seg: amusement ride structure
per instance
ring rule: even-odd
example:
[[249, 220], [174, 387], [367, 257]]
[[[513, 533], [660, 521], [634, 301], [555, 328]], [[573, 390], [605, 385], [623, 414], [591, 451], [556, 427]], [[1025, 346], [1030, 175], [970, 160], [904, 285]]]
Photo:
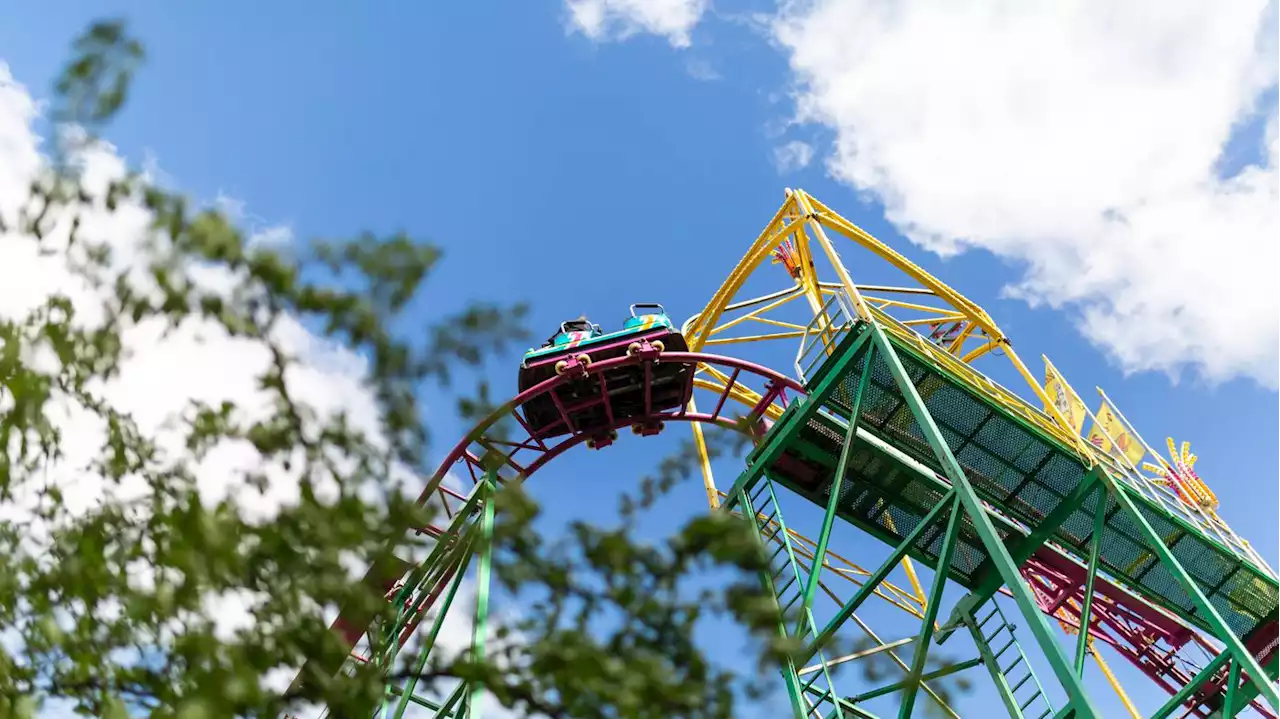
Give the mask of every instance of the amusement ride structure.
[[[489, 616], [490, 562], [484, 539], [494, 527], [493, 491], [505, 483], [525, 480], [561, 454], [576, 447], [604, 449], [626, 430], [645, 437], [678, 422], [691, 426], [711, 510], [732, 513], [751, 525], [772, 561], [760, 578], [789, 618], [777, 630], [800, 640], [805, 650], [780, 669], [794, 717], [909, 717], [927, 701], [948, 716], [960, 716], [935, 684], [960, 672], [989, 686], [990, 702], [973, 717], [1097, 717], [1101, 692], [1114, 692], [1123, 715], [1142, 716], [1108, 662], [1122, 661], [1168, 695], [1151, 717], [1278, 716], [1278, 583], [1275, 571], [1217, 515], [1217, 499], [1194, 471], [1195, 456], [1169, 439], [1167, 457], [1146, 444], [1106, 395], [1094, 414], [1046, 357], [1043, 382], [1022, 362], [1007, 337], [983, 309], [801, 190], [787, 190], [785, 202], [701, 312], [677, 329], [659, 306], [635, 306], [623, 329], [608, 334], [588, 322], [567, 323], [544, 347], [525, 354], [518, 395], [480, 422], [445, 458], [420, 497], [442, 509], [437, 525], [420, 530], [435, 539], [428, 557], [413, 563], [392, 556], [370, 568], [366, 580], [394, 604], [396, 621], [380, 624], [344, 608], [333, 625], [352, 649], [348, 662], [425, 666], [448, 621], [461, 621], [472, 629], [471, 651], [483, 657]], [[483, 687], [461, 683], [434, 697], [412, 678], [389, 682], [378, 716], [478, 717]], [[732, 482], [716, 482], [703, 425], [750, 433], [754, 446]], [[847, 557], [836, 532], [856, 533], [886, 552], [867, 570]], [[875, 687], [858, 667], [875, 656], [891, 661], [899, 675]], [[1004, 361], [1003, 371], [1026, 382], [1028, 401], [977, 369]], [[856, 282], [839, 252], [864, 254], [856, 266], [862, 278], [898, 277], [881, 285]], [[878, 623], [889, 613], [911, 624], [907, 636], [890, 636]], [[784, 370], [747, 357], [782, 352], [795, 361]], [[835, 647], [856, 636], [863, 648], [839, 655]], [[962, 658], [930, 668], [940, 649]], [[499, 422], [518, 428], [518, 438], [492, 432]], [[1084, 681], [1095, 666], [1111, 687]], [[456, 600], [464, 580], [474, 588], [474, 599]]]

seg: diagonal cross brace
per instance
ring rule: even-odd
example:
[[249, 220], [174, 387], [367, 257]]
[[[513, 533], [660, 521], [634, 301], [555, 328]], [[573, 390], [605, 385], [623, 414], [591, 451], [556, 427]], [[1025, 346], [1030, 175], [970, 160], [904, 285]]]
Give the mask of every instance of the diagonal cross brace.
[[[1010, 543], [1008, 551], [1011, 561], [1020, 568], [1058, 529], [1087, 499], [1099, 486], [1099, 469], [1095, 467], [1086, 474], [1083, 479], [1028, 535]], [[1002, 578], [989, 558], [979, 572], [978, 586], [958, 601], [944, 629], [939, 634], [939, 642], [943, 641], [961, 625], [961, 617], [975, 612], [1003, 586]], [[1100, 509], [1105, 512], [1105, 501]]]
[[951, 508], [955, 499], [955, 493], [953, 489], [939, 501], [898, 545], [884, 562], [867, 579], [837, 613], [809, 644], [796, 660], [798, 664], [804, 664], [826, 645], [838, 630], [856, 611], [861, 604], [873, 594], [875, 590], [907, 554], [910, 549], [943, 512]]
[[837, 349], [838, 354], [830, 370], [823, 375], [804, 400], [791, 403], [778, 422], [773, 426], [764, 443], [747, 457], [747, 466], [726, 494], [726, 499], [722, 507], [726, 511], [730, 511], [737, 505], [741, 493], [755, 482], [763, 473], [781, 455], [796, 427], [802, 427], [815, 415], [846, 375], [846, 369], [854, 364], [863, 350], [871, 345], [871, 333], [867, 331], [867, 324], [856, 324]]
[[998, 535], [977, 494], [955, 457], [880, 324], [873, 322], [869, 326], [875, 345], [885, 360], [902, 394], [971, 521], [1000, 578], [1013, 595], [1023, 617], [1067, 695], [1071, 709], [1078, 718], [1099, 716], [1072, 664], [1019, 572], [1018, 567]]

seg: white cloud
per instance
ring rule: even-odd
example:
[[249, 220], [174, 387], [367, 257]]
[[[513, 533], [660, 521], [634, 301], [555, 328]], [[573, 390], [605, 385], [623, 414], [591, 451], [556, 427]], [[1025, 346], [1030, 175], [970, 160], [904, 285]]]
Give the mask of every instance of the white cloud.
[[695, 59], [691, 58], [686, 61], [685, 66], [686, 73], [691, 77], [696, 80], [707, 82], [719, 80], [722, 76], [710, 62], [704, 59]]
[[570, 30], [580, 32], [593, 41], [624, 40], [638, 33], [649, 33], [664, 37], [675, 48], [685, 48], [691, 44], [690, 34], [710, 5], [710, 0], [564, 0], [569, 14]]
[[1130, 370], [1178, 371], [1192, 366], [1212, 381], [1244, 375], [1272, 388], [1277, 385], [1280, 308], [1273, 273], [1280, 267], [1275, 106], [1263, 107], [1270, 127], [1262, 163], [1222, 180], [1214, 169], [1233, 130], [1256, 113], [1259, 94], [1276, 84], [1275, 5], [1253, 2], [1036, 3], [846, 0], [788, 3], [772, 23], [773, 39], [787, 52], [794, 75], [799, 118], [833, 128], [837, 147], [827, 166], [838, 179], [881, 198], [890, 219], [913, 240], [942, 254], [978, 247], [1026, 264], [1026, 276], [1008, 291], [1030, 301], [1074, 308], [1084, 334]]
[[[239, 405], [246, 420], [260, 419], [269, 409], [269, 397], [256, 384], [271, 358], [264, 343], [231, 336], [217, 323], [195, 318], [171, 331], [151, 320], [127, 329], [123, 338], [127, 354], [118, 376], [99, 390], [119, 409], [131, 415], [143, 433], [173, 452], [183, 451], [173, 424], [195, 400], [215, 406], [226, 400]], [[15, 233], [16, 218], [31, 181], [44, 162], [38, 137], [31, 128], [39, 109], [24, 87], [14, 82], [7, 67], [0, 63], [0, 211], [9, 229], [0, 242], [0, 318], [21, 320], [55, 291], [70, 296], [79, 323], [94, 324], [100, 316], [100, 291], [77, 278], [66, 265], [64, 253], [40, 253], [33, 238]], [[298, 361], [285, 376], [292, 392], [321, 417], [345, 410], [356, 427], [376, 436], [378, 410], [366, 384], [367, 362], [353, 352], [309, 331], [293, 317], [285, 317], [275, 330], [275, 340]], [[140, 205], [124, 204], [114, 212], [85, 212], [79, 232], [86, 240], [107, 242], [117, 267], [140, 271], [135, 264], [150, 216]], [[77, 471], [95, 454], [103, 435], [96, 418], [74, 403], [64, 402], [60, 408], [65, 432], [66, 461], [49, 470], [85, 485], [101, 479]], [[230, 443], [214, 452], [198, 471], [202, 498], [212, 502], [239, 491], [237, 465], [246, 468], [259, 460], [251, 448]], [[123, 176], [126, 167], [110, 145], [102, 145], [82, 157], [86, 186], [104, 188], [109, 181]], [[296, 481], [285, 473], [277, 473], [274, 484], [265, 497], [253, 497], [253, 510], [266, 519], [282, 504], [296, 497]], [[234, 278], [222, 268], [198, 267], [193, 275], [202, 286], [217, 290], [232, 287]], [[82, 485], [72, 499], [83, 507], [101, 498], [105, 488]], [[30, 349], [29, 360], [48, 366], [53, 359], [47, 348]], [[220, 197], [217, 204], [238, 217], [245, 216], [242, 203]], [[278, 238], [281, 230], [262, 231]]]
[[799, 170], [808, 166], [814, 155], [814, 151], [811, 145], [801, 141], [790, 141], [774, 149], [774, 161], [779, 173], [785, 174]]
[[[141, 431], [167, 452], [186, 454], [176, 423], [194, 399], [216, 407], [224, 400], [236, 404], [249, 422], [269, 412], [268, 398], [255, 381], [271, 359], [263, 343], [229, 336], [218, 324], [196, 318], [169, 332], [151, 320], [127, 329], [123, 337], [127, 353], [118, 376], [99, 389], [118, 409], [131, 415]], [[100, 318], [101, 291], [78, 279], [66, 266], [66, 253], [40, 254], [34, 238], [16, 233], [18, 214], [28, 195], [31, 181], [48, 161], [33, 127], [42, 108], [0, 61], [0, 213], [7, 229], [0, 236], [0, 319], [21, 320], [55, 291], [67, 295], [75, 308], [77, 322], [94, 325]], [[352, 425], [376, 436], [377, 408], [366, 384], [367, 364], [359, 355], [310, 332], [294, 318], [285, 318], [276, 329], [275, 340], [297, 360], [285, 377], [295, 399], [321, 417], [345, 410]], [[255, 520], [265, 522], [299, 497], [298, 470], [287, 470], [281, 462], [265, 465], [258, 452], [245, 442], [224, 442], [196, 466], [197, 489], [207, 503], [232, 497]], [[49, 414], [62, 431], [64, 456], [35, 479], [60, 485], [73, 512], [84, 512], [108, 496], [129, 497], [148, 491], [136, 477], [116, 487], [84, 468], [96, 457], [104, 437], [103, 423], [69, 397], [61, 397]], [[124, 204], [115, 213], [89, 212], [83, 216], [79, 232], [86, 240], [107, 242], [118, 268], [140, 269], [134, 264], [151, 215], [141, 206]], [[245, 591], [207, 595], [205, 604], [220, 637], [226, 638], [252, 620], [250, 611], [261, 598]], [[127, 167], [113, 147], [103, 144], [80, 157], [86, 185], [101, 190], [112, 179], [122, 177]], [[245, 213], [244, 204], [221, 196], [215, 203], [238, 219], [249, 218], [254, 242], [288, 242], [287, 230], [273, 227]], [[0, 504], [0, 521], [28, 521], [37, 500], [35, 481], [27, 481], [12, 501]], [[199, 267], [194, 276], [205, 288], [227, 290], [235, 279], [219, 267]], [[57, 365], [48, 347], [25, 348], [27, 361], [47, 370]], [[262, 495], [244, 486], [244, 472], [266, 471], [268, 487]], [[144, 586], [153, 580], [153, 569], [144, 563], [130, 568], [130, 578]], [[266, 678], [274, 686], [291, 678], [281, 669]], [[148, 176], [158, 175], [155, 158], [148, 156], [144, 164]], [[410, 485], [419, 481], [401, 468], [396, 477]], [[13, 650], [16, 634], [7, 631], [0, 639]], [[46, 239], [65, 243], [66, 227]], [[41, 545], [38, 532], [28, 538], [33, 551]], [[0, 412], [11, 399], [7, 395], [0, 398]], [[335, 490], [321, 486], [318, 495]], [[416, 496], [419, 487], [404, 487]]]
[[[777, 14], [750, 17], [789, 58], [797, 112], [787, 123], [814, 122], [835, 130], [835, 151], [826, 164], [835, 178], [882, 201], [888, 219], [912, 240], [942, 255], [985, 249], [1025, 267], [1025, 274], [1005, 294], [1072, 311], [1082, 334], [1130, 371], [1196, 372], [1212, 382], [1247, 376], [1272, 389], [1280, 385], [1280, 302], [1272, 276], [1280, 261], [1280, 229], [1275, 102], [1259, 107], [1260, 96], [1277, 85], [1275, 0], [1112, 3], [1100, 0], [1076, 3], [921, 0], [782, 0]], [[657, 9], [694, 6], [568, 0], [577, 28], [592, 38], [607, 39], [612, 20], [622, 38], [641, 31], [666, 36], [682, 48], [705, 12]], [[1218, 176], [1219, 163], [1232, 135], [1260, 115], [1268, 129], [1255, 163], [1229, 178]], [[774, 159], [781, 173], [808, 163], [813, 150], [799, 142], [776, 149]]]

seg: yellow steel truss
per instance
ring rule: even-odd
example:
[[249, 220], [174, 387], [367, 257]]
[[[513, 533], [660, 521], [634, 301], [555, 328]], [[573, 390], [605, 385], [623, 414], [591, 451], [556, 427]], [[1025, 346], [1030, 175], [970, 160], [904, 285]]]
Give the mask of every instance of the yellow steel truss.
[[[838, 292], [851, 299], [857, 317], [876, 321], [919, 353], [975, 388], [996, 404], [1019, 416], [1045, 433], [1075, 448], [1088, 465], [1101, 458], [1075, 431], [1013, 349], [1007, 336], [981, 307], [803, 191], [787, 189], [785, 201], [702, 310], [690, 317], [681, 328], [691, 352], [730, 346], [735, 353], [748, 344], [798, 342], [816, 326], [818, 334], [834, 331], [839, 324], [829, 315], [827, 298]], [[827, 232], [851, 240], [905, 277], [905, 285], [856, 284]], [[992, 353], [1005, 356], [1048, 412], [1042, 411], [972, 368], [969, 364]], [[877, 594], [882, 600], [919, 618], [927, 598], [909, 558], [901, 562], [912, 588], [910, 592], [887, 583]], [[727, 390], [731, 400], [754, 407], [761, 398], [757, 392], [737, 384], [729, 387], [730, 378], [705, 364], [695, 371], [695, 388], [719, 395]], [[746, 285], [769, 259], [784, 265], [790, 285], [762, 295], [739, 299]], [[709, 505], [717, 508], [723, 494], [717, 489], [701, 425], [691, 423]], [[867, 572], [851, 561], [830, 553], [822, 569], [854, 583]], [[1134, 711], [1125, 692], [1100, 656], [1091, 653], [1128, 710]], [[916, 328], [941, 325], [952, 323], [954, 330], [936, 342], [926, 338]], [[778, 316], [803, 299], [807, 309], [806, 324]], [[835, 279], [823, 280], [812, 250], [815, 243], [827, 260], [824, 267]], [[776, 421], [783, 408], [776, 402], [765, 409], [764, 417]], [[788, 530], [802, 545], [813, 541]], [[837, 597], [825, 583], [820, 583], [824, 592]], [[690, 398], [690, 411], [696, 410], [696, 398]], [[774, 281], [784, 276], [774, 271]]]

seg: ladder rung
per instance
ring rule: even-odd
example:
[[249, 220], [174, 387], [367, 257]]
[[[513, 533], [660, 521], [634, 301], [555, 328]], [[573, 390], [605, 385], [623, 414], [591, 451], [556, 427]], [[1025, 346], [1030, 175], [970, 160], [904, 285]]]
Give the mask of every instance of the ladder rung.
[[782, 587], [783, 588], [778, 589], [776, 593], [779, 598], [793, 585], [796, 584], [796, 578], [794, 574]]
[[1046, 710], [1036, 719], [1045, 719], [1053, 714], [1053, 710], [1052, 706], [1047, 706]]
[[1007, 643], [998, 651], [993, 654], [993, 659], [999, 659], [1008, 649], [1016, 644], [1016, 639], [1011, 637]]
[[1028, 672], [1018, 683], [1011, 687], [1010, 692], [1011, 694], [1016, 693], [1016, 691], [1028, 681], [1032, 678], [1032, 674]]
[[814, 676], [801, 687], [801, 693], [808, 691], [816, 681], [824, 675], [825, 666], [813, 672]]
[[1020, 711], [1025, 709], [1038, 698], [1043, 694], [1039, 691], [1037, 691], [1028, 698], [1025, 702], [1020, 705]]
[[977, 627], [979, 630], [987, 624], [990, 620], [990, 619], [998, 614], [998, 610], [994, 608], [984, 619], [983, 619], [978, 623]]
[[1018, 655], [1015, 659], [1009, 666], [1001, 670], [1001, 673], [1006, 675], [1015, 667], [1020, 663], [1024, 661], [1023, 656], [1020, 651]]

